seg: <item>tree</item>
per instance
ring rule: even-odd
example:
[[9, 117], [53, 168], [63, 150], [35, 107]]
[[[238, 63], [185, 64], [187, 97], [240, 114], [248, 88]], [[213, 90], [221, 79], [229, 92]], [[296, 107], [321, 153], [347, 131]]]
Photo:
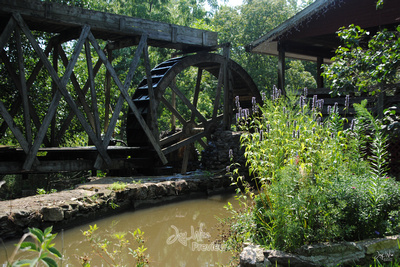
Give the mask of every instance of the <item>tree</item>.
[[350, 91], [363, 91], [368, 92], [372, 95], [393, 88], [389, 85], [399, 82], [400, 56], [398, 52], [400, 48], [400, 26], [392, 31], [385, 29], [370, 37], [370, 32], [360, 28], [359, 26], [351, 25], [347, 28], [343, 27], [338, 31], [338, 35], [343, 43], [336, 51], [336, 55], [331, 59], [334, 61], [331, 65], [325, 66], [324, 77], [331, 82], [331, 87], [335, 93], [339, 94]]

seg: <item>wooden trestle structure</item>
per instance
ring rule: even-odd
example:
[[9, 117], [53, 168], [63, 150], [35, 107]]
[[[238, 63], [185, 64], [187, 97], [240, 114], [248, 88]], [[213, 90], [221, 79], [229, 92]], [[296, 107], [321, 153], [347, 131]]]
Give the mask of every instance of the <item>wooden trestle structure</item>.
[[[3, 95], [9, 96], [0, 100], [0, 140], [4, 138], [8, 127], [19, 144], [15, 146], [6, 146], [0, 141], [0, 174], [15, 173], [33, 173], [109, 169], [139, 168], [154, 168], [154, 163], [167, 164], [167, 154], [197, 142], [206, 147], [205, 139], [222, 122], [225, 127], [229, 127], [233, 112], [233, 97], [238, 95], [244, 107], [251, 105], [251, 98], [255, 96], [260, 101], [260, 95], [254, 83], [246, 72], [229, 58], [229, 47], [225, 46], [223, 55], [210, 53], [218, 48], [217, 33], [185, 27], [46, 2], [27, 0], [0, 0], [0, 59], [7, 76], [1, 77], [0, 86]], [[206, 117], [198, 111], [197, 106], [203, 70], [216, 77], [215, 99], [212, 116]], [[75, 116], [93, 145], [76, 147], [60, 147], [60, 141], [70, 125]], [[164, 139], [160, 139], [157, 123], [157, 110], [162, 103], [184, 127]], [[50, 76], [53, 95], [49, 97], [49, 103], [44, 103], [39, 107], [31, 103], [36, 93], [30, 90], [43, 71]], [[136, 47], [135, 53], [131, 55], [129, 70], [123, 82], [112, 64], [112, 52], [126, 47]], [[176, 80], [179, 73], [190, 67], [197, 68], [197, 79], [192, 101], [188, 99], [177, 86]], [[126, 102], [129, 107], [127, 130], [128, 146], [110, 146], [110, 141]], [[149, 46], [173, 49], [186, 56], [165, 61], [151, 70], [148, 51]], [[174, 96], [179, 98], [192, 113], [189, 119], [180, 114], [174, 105], [164, 98], [165, 90], [171, 90]], [[81, 85], [74, 69], [83, 57], [86, 61], [86, 71], [88, 78]], [[30, 74], [24, 72], [28, 60], [24, 55], [28, 46], [36, 53], [35, 66]], [[146, 76], [136, 89], [132, 89], [132, 81], [141, 63], [145, 68]], [[119, 96], [114, 101], [114, 106], [110, 109], [110, 92], [111, 82], [118, 88]], [[95, 82], [102, 66], [106, 69], [102, 89]], [[105, 104], [99, 104], [96, 96], [101, 93], [105, 94]], [[62, 101], [67, 108], [68, 113], [61, 115], [59, 108]], [[185, 151], [182, 165], [185, 172], [188, 157]], [[51, 36], [48, 42], [44, 43], [43, 33]], [[12, 81], [13, 88], [5, 88], [6, 81]], [[47, 109], [44, 117], [37, 111]], [[23, 122], [16, 121], [16, 116], [23, 117]], [[218, 113], [222, 101], [223, 114]], [[9, 56], [16, 50], [16, 56]], [[97, 62], [93, 63], [93, 58], [98, 58]]]

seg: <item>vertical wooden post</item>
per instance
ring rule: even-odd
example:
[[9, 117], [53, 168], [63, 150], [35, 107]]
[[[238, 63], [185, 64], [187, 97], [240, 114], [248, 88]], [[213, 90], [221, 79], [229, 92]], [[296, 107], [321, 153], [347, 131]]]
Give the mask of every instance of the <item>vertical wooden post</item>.
[[159, 138], [158, 123], [157, 118], [158, 120], [157, 111], [157, 101], [155, 97], [155, 94], [153, 86], [151, 70], [149, 56], [148, 51], [147, 40], [146, 43], [143, 49], [144, 63], [146, 72], [148, 89], [150, 105], [150, 118], [149, 124], [151, 129], [153, 133], [153, 135], [158, 145], [159, 143]]
[[230, 74], [229, 66], [230, 52], [230, 42], [223, 47], [224, 65], [224, 100], [223, 107], [224, 105], [223, 122], [223, 127], [225, 130], [229, 130], [230, 128], [231, 123], [232, 119], [232, 104], [233, 100], [232, 91], [232, 87], [229, 80]]
[[324, 88], [324, 80], [322, 76], [321, 75], [323, 71], [322, 66], [323, 62], [323, 58], [321, 57], [317, 57], [317, 75], [316, 80], [317, 84], [317, 88]]
[[[110, 104], [111, 84], [111, 75], [109, 71], [107, 70], [106, 69], [105, 84], [105, 111], [104, 128], [104, 132], [107, 132], [109, 125]], [[113, 58], [112, 57], [112, 51], [111, 49], [107, 49], [107, 52], [108, 60], [111, 64]]]
[[282, 90], [282, 94], [286, 95], [285, 86], [285, 51], [283, 47], [279, 44], [278, 45], [278, 53], [279, 51], [278, 60], [278, 89], [280, 89]]
[[[56, 132], [55, 134], [56, 128], [56, 114], [55, 114], [52, 119], [50, 129], [51, 129], [50, 134], [51, 134], [50, 139], [51, 146], [55, 146], [57, 142], [56, 137]], [[53, 56], [52, 61], [53, 67], [56, 73], [58, 73], [58, 62], [59, 50], [59, 46], [58, 44], [53, 46]], [[53, 97], [56, 91], [57, 91], [57, 87], [56, 83], [52, 80], [52, 93]]]
[[94, 118], [94, 130], [97, 137], [99, 140], [101, 137], [100, 122], [98, 109], [97, 102], [97, 97], [94, 80], [94, 74], [92, 60], [89, 41], [87, 39], [85, 42], [85, 50], [87, 63], [88, 73], [89, 85], [91, 94], [92, 106], [92, 110]]
[[21, 87], [20, 90], [23, 105], [23, 109], [25, 129], [26, 139], [29, 145], [33, 144], [32, 143], [32, 135], [30, 114], [29, 105], [28, 93], [27, 89], [25, 75], [24, 60], [22, 49], [22, 45], [20, 31], [17, 27], [15, 33], [16, 42], [18, 57], [19, 78]]

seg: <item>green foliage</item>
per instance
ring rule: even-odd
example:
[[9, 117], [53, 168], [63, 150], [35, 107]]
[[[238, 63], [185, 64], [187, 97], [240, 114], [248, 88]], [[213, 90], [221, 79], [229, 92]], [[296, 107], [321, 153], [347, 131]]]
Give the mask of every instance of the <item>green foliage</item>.
[[344, 45], [338, 47], [335, 57], [332, 58], [333, 62], [331, 65], [326, 65], [323, 75], [327, 80], [331, 82], [331, 87], [335, 93], [344, 92], [344, 90], [351, 91], [356, 91], [361, 90], [366, 92], [368, 91], [373, 95], [387, 89], [385, 85], [399, 82], [400, 53], [398, 53], [400, 46], [400, 27], [397, 27], [393, 32], [385, 29], [370, 37], [370, 33], [358, 26], [350, 25], [348, 28], [343, 27], [337, 32]]
[[56, 189], [52, 189], [49, 191], [44, 190], [46, 189], [41, 188], [37, 188], [36, 193], [37, 195], [41, 195], [55, 193], [58, 191]]
[[[322, 122], [319, 111], [321, 107], [317, 105], [310, 109], [304, 102], [303, 96], [299, 100], [290, 96], [286, 98], [277, 98], [265, 101], [261, 109], [263, 116], [254, 118], [250, 125], [251, 133], [243, 134], [242, 141], [250, 173], [257, 178], [255, 182], [259, 194], [255, 195], [236, 169], [231, 174], [236, 184], [242, 185], [249, 206], [241, 215], [234, 214], [233, 220], [242, 217], [247, 218], [245, 226], [232, 224], [233, 231], [248, 231], [240, 234], [248, 240], [271, 248], [292, 251], [304, 244], [329, 241], [353, 241], [361, 239], [395, 234], [399, 232], [400, 219], [397, 215], [400, 207], [400, 191], [397, 182], [386, 174], [387, 153], [386, 148], [387, 138], [382, 129], [382, 123], [371, 115], [365, 107], [365, 103], [355, 106], [358, 115], [353, 129], [343, 130], [344, 119], [340, 117], [335, 107], [331, 108], [330, 116]], [[367, 151], [365, 147], [368, 142], [371, 148]], [[360, 152], [360, 148], [364, 148], [365, 154]], [[364, 160], [364, 155], [368, 155], [368, 161]]]
[[[109, 240], [100, 238], [97, 234], [98, 229], [97, 225], [92, 226], [90, 225], [88, 230], [83, 232], [84, 235], [92, 248], [92, 253], [102, 259], [103, 262], [109, 266], [134, 266], [130, 261], [128, 265], [124, 265], [120, 257], [122, 254], [126, 253], [132, 256], [136, 267], [140, 267], [149, 266], [149, 257], [144, 253], [147, 249], [144, 245], [144, 232], [137, 228], [133, 233], [117, 232], [111, 235]], [[81, 258], [82, 262], [82, 266], [89, 267], [91, 266], [91, 258], [85, 256]], [[128, 237], [129, 237], [130, 235], [137, 245], [135, 249], [130, 248], [131, 243]]]
[[107, 188], [114, 191], [120, 191], [124, 190], [127, 186], [129, 184], [122, 182], [121, 182], [117, 181], [119, 182], [115, 182], [110, 186]]
[[[50, 228], [46, 228], [44, 232], [39, 229], [35, 228], [29, 228], [29, 233], [25, 234], [21, 239], [8, 262], [7, 261], [7, 266], [13, 267], [16, 266], [39, 266], [39, 264], [43, 264], [45, 266], [55, 267], [58, 266], [55, 260], [51, 256], [58, 258], [62, 258], [61, 253], [54, 247], [54, 243], [51, 243], [57, 235], [52, 233], [52, 227], [48, 227]], [[34, 252], [31, 259], [22, 259], [14, 260], [20, 251], [29, 251]], [[28, 237], [32, 238], [35, 242], [25, 241]]]

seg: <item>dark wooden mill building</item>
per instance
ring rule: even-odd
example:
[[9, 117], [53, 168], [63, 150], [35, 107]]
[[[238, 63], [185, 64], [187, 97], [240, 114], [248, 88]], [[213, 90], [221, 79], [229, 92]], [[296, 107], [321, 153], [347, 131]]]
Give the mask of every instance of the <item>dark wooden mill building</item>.
[[[167, 164], [169, 154], [183, 149], [181, 159], [182, 171], [185, 172], [189, 156], [187, 147], [196, 142], [205, 147], [212, 131], [221, 125], [228, 128], [232, 117], [233, 96], [239, 95], [242, 105], [251, 105], [251, 97], [261, 98], [256, 86], [247, 73], [237, 64], [229, 59], [229, 47], [218, 44], [217, 33], [185, 27], [46, 2], [29, 0], [0, 0], [0, 60], [2, 65], [0, 111], [0, 173], [35, 173], [111, 169], [153, 169], [157, 165]], [[197, 106], [205, 71], [215, 78], [215, 98], [211, 104], [213, 112], [208, 116], [200, 112]], [[91, 145], [69, 146], [62, 142], [69, 128], [77, 124], [84, 130], [86, 141], [90, 140]], [[152, 68], [149, 61], [148, 46], [170, 49], [179, 56], [163, 62]], [[120, 75], [113, 62], [113, 52], [130, 46], [134, 52], [126, 57], [131, 65], [124, 75]], [[171, 115], [171, 127], [175, 132], [161, 139], [157, 122], [161, 104]], [[196, 75], [189, 96], [184, 94], [190, 89], [178, 87], [179, 74], [190, 68], [195, 68]], [[126, 126], [126, 145], [110, 145], [118, 123]], [[138, 68], [145, 69], [145, 76], [139, 84], [133, 84], [134, 77], [139, 73]], [[175, 101], [181, 101], [187, 108], [189, 116], [182, 114], [176, 107]], [[85, 78], [78, 74], [78, 67], [84, 66]], [[11, 135], [16, 142], [10, 145], [4, 141]], [[98, 103], [98, 94], [104, 94], [105, 103]], [[40, 92], [44, 89], [51, 93], [45, 96]], [[215, 53], [217, 49], [223, 50], [222, 55]], [[116, 87], [114, 96], [109, 92]], [[175, 127], [175, 121], [181, 126]]]

